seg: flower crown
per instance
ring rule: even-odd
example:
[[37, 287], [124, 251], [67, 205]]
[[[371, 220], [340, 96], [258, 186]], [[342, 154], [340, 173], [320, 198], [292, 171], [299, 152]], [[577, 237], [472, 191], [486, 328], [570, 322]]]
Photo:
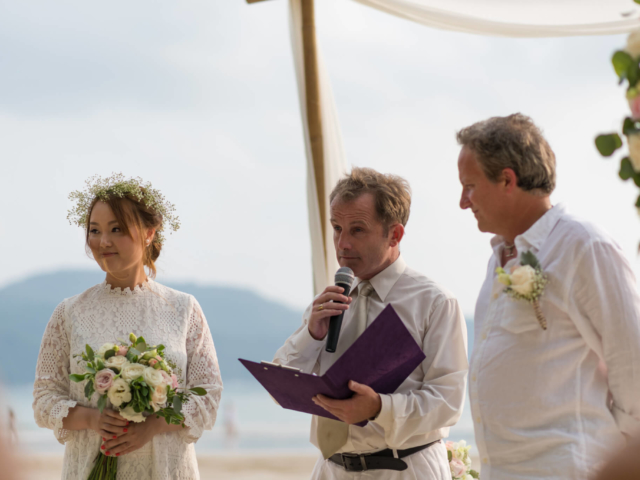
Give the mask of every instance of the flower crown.
[[[95, 198], [105, 201], [112, 196], [122, 197], [130, 196], [142, 203], [147, 207], [163, 217], [163, 225], [162, 230], [170, 229], [172, 231], [176, 231], [180, 228], [179, 217], [175, 216], [175, 208], [173, 204], [169, 203], [159, 191], [153, 188], [149, 182], [144, 183], [140, 177], [126, 179], [123, 174], [119, 173], [106, 178], [96, 175], [85, 181], [86, 187], [84, 191], [77, 190], [69, 194], [69, 199], [75, 201], [76, 205], [68, 211], [67, 219], [73, 224], [86, 228], [90, 207]], [[160, 232], [156, 232], [156, 241], [164, 244], [164, 238]]]

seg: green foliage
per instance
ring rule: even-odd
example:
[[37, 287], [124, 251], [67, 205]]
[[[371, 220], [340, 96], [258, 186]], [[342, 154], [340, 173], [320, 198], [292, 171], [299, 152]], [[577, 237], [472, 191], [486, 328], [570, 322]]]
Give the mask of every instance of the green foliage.
[[204, 396], [207, 394], [206, 390], [200, 387], [194, 387], [189, 390], [199, 396]]
[[447, 450], [448, 457], [448, 461], [451, 462], [453, 457], [452, 452], [449, 450]]
[[520, 262], [522, 266], [528, 265], [537, 270], [541, 268], [540, 263], [535, 255], [531, 251], [527, 251], [527, 252], [522, 253], [521, 258], [521, 262]]
[[95, 356], [94, 352], [91, 347], [87, 344], [86, 347], [86, 351], [87, 357], [89, 361], [93, 361]]
[[480, 478], [480, 473], [472, 469], [469, 472], [469, 473], [473, 478], [478, 479]]
[[98, 408], [100, 412], [101, 413], [102, 413], [106, 405], [107, 401], [107, 394], [100, 396], [98, 402]]
[[176, 414], [181, 414], [182, 410], [182, 400], [179, 395], [176, 395], [173, 399], [173, 409]]
[[629, 158], [625, 156], [621, 161], [619, 176], [622, 180], [627, 180], [635, 176], [635, 172]]
[[89, 379], [85, 385], [85, 390], [84, 388], [85, 397], [90, 400], [92, 396], [95, 391], [94, 387], [94, 383], [93, 379]]
[[640, 195], [637, 199], [636, 203], [635, 204], [636, 207], [639, 208], [640, 208]]
[[106, 351], [104, 355], [105, 360], [107, 360], [112, 357], [116, 355], [116, 354], [115, 350], [111, 349], [107, 351]]
[[629, 136], [633, 134], [640, 133], [640, 122], [631, 118], [632, 117], [625, 117], [623, 124], [623, 135]]
[[72, 374], [71, 373], [70, 378], [73, 382], [77, 383], [81, 382], [85, 380], [85, 374], [79, 375], [81, 374]]
[[596, 147], [602, 156], [608, 157], [612, 155], [616, 150], [622, 147], [622, 141], [620, 137], [617, 133], [612, 133], [610, 134], [602, 134], [597, 136], [595, 140]]
[[[614, 53], [611, 60], [615, 71], [621, 82], [626, 78], [629, 79], [628, 73], [632, 66], [634, 62], [633, 58], [626, 52], [622, 50], [619, 50]], [[634, 85], [638, 81], [631, 83]]]

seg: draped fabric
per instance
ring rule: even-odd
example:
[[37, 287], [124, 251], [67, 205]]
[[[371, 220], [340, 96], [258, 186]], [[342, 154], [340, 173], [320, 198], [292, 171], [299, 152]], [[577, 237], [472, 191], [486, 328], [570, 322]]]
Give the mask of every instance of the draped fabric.
[[[625, 33], [640, 27], [640, 6], [632, 0], [381, 0], [353, 0], [359, 3], [430, 27], [473, 34], [508, 37], [547, 37], [614, 34]], [[315, 295], [319, 293], [328, 285], [333, 283], [333, 274], [338, 267], [332, 243], [332, 230], [329, 220], [328, 196], [340, 176], [347, 171], [347, 167], [336, 109], [328, 77], [318, 49], [317, 60], [319, 103], [321, 115], [323, 153], [320, 167], [312, 153], [307, 106], [304, 59], [302, 4], [311, 0], [290, 0], [290, 21], [293, 53], [303, 122], [306, 149], [308, 205]], [[317, 178], [318, 171], [323, 175], [322, 179]]]
[[[329, 80], [319, 49], [317, 53], [319, 94], [323, 138], [323, 185], [319, 184], [315, 173], [307, 113], [306, 98], [303, 39], [302, 34], [302, 0], [290, 0], [290, 22], [293, 52], [304, 131], [307, 163], [307, 182], [308, 210], [310, 229], [314, 286], [315, 295], [319, 294], [328, 285], [334, 283], [334, 275], [339, 266], [336, 259], [332, 236], [332, 229], [329, 219], [329, 195], [340, 177], [346, 173], [347, 168], [338, 118]], [[325, 212], [324, 219], [320, 213]]]

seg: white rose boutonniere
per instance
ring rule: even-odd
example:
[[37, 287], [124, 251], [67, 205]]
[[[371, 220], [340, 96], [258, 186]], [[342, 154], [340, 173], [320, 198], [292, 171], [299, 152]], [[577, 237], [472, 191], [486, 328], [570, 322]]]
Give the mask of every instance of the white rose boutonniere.
[[496, 269], [499, 282], [506, 286], [504, 292], [513, 298], [527, 301], [533, 305], [537, 319], [544, 330], [547, 330], [547, 323], [540, 306], [539, 300], [544, 291], [545, 286], [548, 280], [546, 276], [543, 272], [539, 261], [535, 255], [531, 252], [526, 252], [521, 255], [520, 266], [515, 267], [509, 275], [501, 266]]

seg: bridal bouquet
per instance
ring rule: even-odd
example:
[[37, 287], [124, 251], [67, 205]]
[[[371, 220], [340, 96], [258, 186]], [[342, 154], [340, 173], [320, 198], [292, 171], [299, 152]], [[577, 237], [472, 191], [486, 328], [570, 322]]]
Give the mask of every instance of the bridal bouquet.
[[[184, 420], [182, 405], [187, 402], [192, 394], [203, 396], [207, 393], [205, 389], [199, 387], [180, 392], [177, 377], [173, 372], [177, 367], [164, 358], [165, 345], [149, 346], [144, 339], [131, 333], [129, 337], [130, 344], [122, 341], [118, 344], [105, 343], [96, 353], [88, 344], [85, 351], [73, 356], [86, 363], [86, 373], [69, 375], [73, 382], [85, 382], [84, 392], [87, 399], [91, 399], [95, 392], [99, 395], [98, 406], [101, 413], [109, 402], [121, 416], [130, 421], [139, 423], [145, 421], [146, 416], [154, 415], [165, 418], [168, 424], [182, 425]], [[93, 469], [87, 480], [115, 480], [117, 473], [117, 458], [104, 455], [99, 452]]]
[[447, 452], [452, 478], [452, 480], [468, 480], [479, 479], [480, 477], [479, 473], [471, 468], [471, 459], [469, 453], [471, 447], [466, 445], [466, 441], [462, 440], [458, 442], [447, 441], [445, 445]]

